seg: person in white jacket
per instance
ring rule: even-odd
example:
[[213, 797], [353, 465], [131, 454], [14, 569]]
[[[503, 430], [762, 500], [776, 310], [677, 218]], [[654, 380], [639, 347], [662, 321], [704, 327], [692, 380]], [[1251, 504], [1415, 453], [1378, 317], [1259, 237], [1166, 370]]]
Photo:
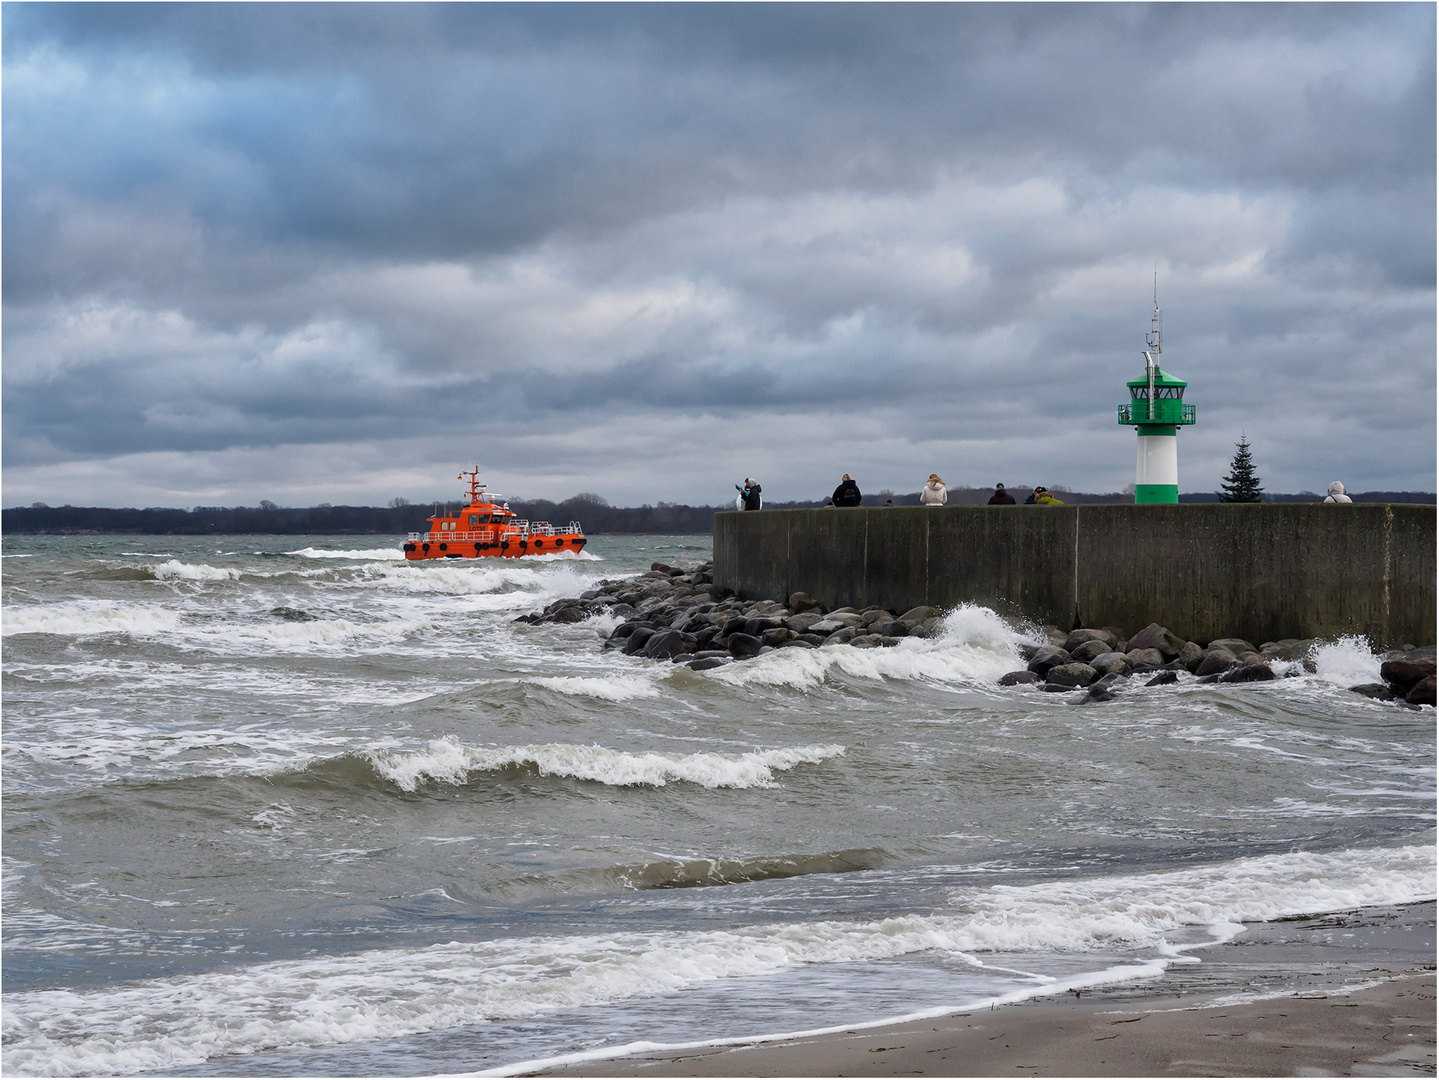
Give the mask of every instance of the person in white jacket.
[[928, 506], [944, 506], [947, 501], [947, 493], [944, 482], [937, 474], [932, 473], [920, 494], [921, 504]]
[[1352, 503], [1352, 499], [1345, 493], [1344, 485], [1338, 481], [1334, 481], [1328, 487], [1328, 493], [1323, 503], [1346, 504]]

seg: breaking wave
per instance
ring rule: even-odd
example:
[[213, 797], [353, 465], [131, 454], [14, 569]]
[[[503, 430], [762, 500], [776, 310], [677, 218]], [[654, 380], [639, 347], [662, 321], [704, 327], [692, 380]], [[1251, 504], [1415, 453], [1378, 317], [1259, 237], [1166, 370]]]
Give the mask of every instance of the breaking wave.
[[[825, 920], [679, 933], [663, 931], [501, 939], [304, 958], [108, 987], [7, 993], [4, 1066], [11, 1075], [137, 1074], [278, 1048], [349, 1044], [618, 1002], [635, 996], [671, 993], [718, 980], [773, 975], [800, 965], [871, 962], [936, 951], [983, 966], [973, 953], [1126, 948], [1133, 961], [1057, 980], [1040, 977], [998, 999], [1011, 1000], [1127, 978], [1158, 976], [1181, 949], [1165, 936], [1188, 927], [1210, 927], [1215, 938], [1236, 934], [1242, 921], [1430, 899], [1434, 897], [1435, 853], [1431, 845], [1250, 858], [1171, 872], [956, 892], [952, 912], [855, 921]], [[986, 1004], [986, 998], [938, 1003], [929, 1015]]]
[[595, 745], [557, 744], [491, 748], [468, 747], [450, 739], [432, 740], [424, 751], [368, 751], [363, 756], [382, 777], [404, 790], [416, 791], [422, 783], [465, 784], [478, 774], [510, 770], [526, 770], [542, 776], [556, 776], [597, 782], [610, 786], [662, 786], [674, 782], [694, 783], [707, 788], [745, 788], [774, 786], [774, 772], [789, 770], [800, 764], [813, 764], [845, 753], [843, 745], [810, 746], [735, 754], [708, 753], [688, 754], [619, 751]]

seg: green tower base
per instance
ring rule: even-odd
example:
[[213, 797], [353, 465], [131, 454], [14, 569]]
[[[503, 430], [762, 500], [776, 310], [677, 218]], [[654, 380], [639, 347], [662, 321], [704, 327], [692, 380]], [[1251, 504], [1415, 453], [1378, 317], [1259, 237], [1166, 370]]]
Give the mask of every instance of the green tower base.
[[1160, 485], [1137, 485], [1135, 491], [1135, 504], [1178, 504], [1178, 485]]

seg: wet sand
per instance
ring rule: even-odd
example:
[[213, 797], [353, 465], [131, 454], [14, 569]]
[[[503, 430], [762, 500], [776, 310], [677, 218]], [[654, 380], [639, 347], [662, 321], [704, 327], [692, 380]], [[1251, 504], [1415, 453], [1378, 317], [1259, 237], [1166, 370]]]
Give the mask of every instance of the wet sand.
[[624, 1057], [586, 1061], [525, 1075], [677, 1077], [846, 1076], [1435, 1076], [1435, 904], [1430, 902], [1252, 926], [1237, 940], [1196, 952], [1201, 963], [1176, 964], [1160, 979], [944, 1016], [940, 1018], [801, 1038], [651, 1050]]

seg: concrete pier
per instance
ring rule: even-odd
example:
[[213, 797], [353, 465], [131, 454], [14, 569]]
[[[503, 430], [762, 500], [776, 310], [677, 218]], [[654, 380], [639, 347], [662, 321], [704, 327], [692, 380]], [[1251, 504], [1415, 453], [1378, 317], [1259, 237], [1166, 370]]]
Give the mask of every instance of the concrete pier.
[[922, 604], [946, 608], [968, 601], [1060, 627], [1117, 625], [1133, 633], [1153, 620], [1202, 645], [1218, 637], [1239, 636], [1258, 644], [1276, 639], [1364, 634], [1378, 647], [1436, 644], [1436, 507], [1410, 504], [1182, 504], [982, 507], [908, 507], [722, 512], [715, 516], [714, 569], [716, 581], [747, 598], [784, 598], [794, 591], [806, 591], [828, 607], [880, 605], [897, 613]]

